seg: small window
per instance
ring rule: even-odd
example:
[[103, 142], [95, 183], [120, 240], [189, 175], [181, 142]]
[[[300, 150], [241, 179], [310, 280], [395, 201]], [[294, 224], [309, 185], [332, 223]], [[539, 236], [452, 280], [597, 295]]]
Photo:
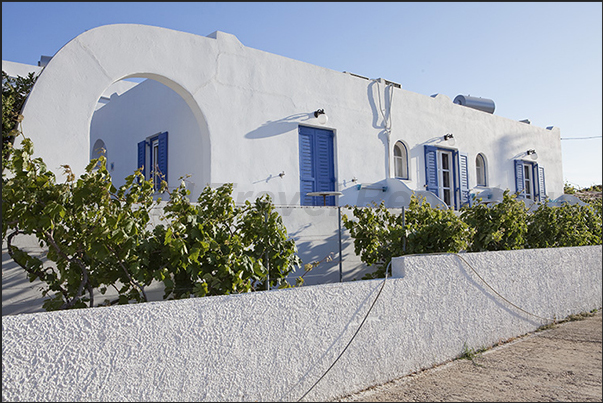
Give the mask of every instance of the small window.
[[[91, 155], [91, 160], [101, 158], [99, 157], [103, 156], [107, 157], [107, 152], [105, 144], [103, 140], [102, 139], [98, 139], [94, 144]], [[101, 168], [100, 167], [100, 163], [97, 162], [97, 163], [94, 168], [95, 169]]]
[[406, 146], [401, 141], [397, 141], [394, 147], [394, 174], [396, 178], [409, 180], [408, 169], [408, 155]]
[[482, 154], [478, 154], [476, 158], [476, 170], [477, 186], [487, 186], [486, 175], [486, 165], [484, 156]]

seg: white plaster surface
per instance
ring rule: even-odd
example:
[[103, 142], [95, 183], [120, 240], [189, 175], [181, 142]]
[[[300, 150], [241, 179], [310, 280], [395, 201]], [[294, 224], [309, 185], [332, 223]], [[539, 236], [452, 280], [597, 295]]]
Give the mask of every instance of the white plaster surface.
[[[371, 195], [357, 191], [356, 183], [371, 185], [391, 178], [393, 169], [390, 165], [391, 149], [398, 139], [409, 145], [409, 180], [405, 180], [408, 198], [411, 191], [424, 191], [425, 179], [424, 144], [443, 146], [442, 136], [454, 132], [456, 143], [454, 148], [469, 155], [468, 168], [470, 189], [476, 188], [475, 158], [478, 153], [484, 154], [487, 162], [488, 186], [515, 191], [513, 159], [523, 159], [527, 149], [537, 149], [539, 165], [545, 169], [547, 195], [553, 200], [564, 192], [559, 128], [549, 130], [455, 104], [445, 95], [430, 97], [394, 87], [387, 97], [383, 83], [324, 68], [244, 46], [235, 36], [218, 31], [205, 37], [162, 28], [131, 24], [116, 24], [91, 29], [74, 38], [56, 53], [42, 72], [25, 106], [23, 128], [25, 135], [33, 139], [37, 155], [43, 156], [49, 167], [58, 173], [60, 164], [69, 164], [78, 175], [89, 162], [91, 136], [119, 146], [125, 155], [116, 164], [116, 173], [122, 174], [136, 164], [136, 144], [145, 137], [164, 130], [180, 132], [186, 125], [190, 141], [178, 134], [169, 146], [170, 180], [191, 173], [194, 179], [193, 200], [207, 183], [236, 183], [236, 190], [250, 200], [265, 190], [279, 196], [278, 205], [300, 205], [298, 126], [303, 125], [325, 128], [334, 132], [336, 190], [341, 191], [340, 205], [353, 205], [374, 197], [394, 201], [387, 207], [400, 207], [392, 191]], [[103, 118], [91, 121], [98, 98], [111, 85], [131, 76], [153, 79], [173, 89], [161, 100], [167, 107], [160, 113], [149, 113], [142, 124], [139, 117], [148, 104], [149, 93], [141, 86], [129, 96], [117, 97], [106, 105]], [[177, 113], [183, 103], [188, 105], [197, 127], [170, 122], [164, 114]], [[328, 124], [320, 125], [312, 112], [322, 107], [329, 116]], [[383, 118], [385, 111], [391, 114], [391, 135], [385, 134]], [[120, 111], [129, 111], [137, 126], [135, 131]], [[54, 141], [59, 133], [63, 142]], [[124, 123], [116, 130], [116, 122]]]
[[306, 393], [331, 365], [353, 336], [382, 287], [382, 292], [354, 341], [331, 370], [303, 400], [323, 401], [354, 392], [457, 357], [465, 347], [477, 349], [535, 330], [546, 322], [543, 318], [561, 317], [602, 307], [601, 245], [556, 249], [474, 253], [462, 255], [488, 284], [527, 313], [510, 305], [493, 292], [455, 255], [410, 256], [394, 260], [394, 278], [351, 282], [245, 294], [67, 311], [4, 316], [2, 322], [2, 401], [296, 401]]
[[26, 77], [31, 73], [35, 73], [33, 74], [36, 75], [40, 73], [43, 67], [36, 66], [20, 63], [2, 60], [2, 71], [6, 72], [10, 77], [16, 78], [17, 76]]
[[[15, 78], [18, 76], [23, 77], [27, 77], [29, 73], [34, 73], [34, 77], [40, 74], [43, 68], [38, 66], [2, 60], [2, 70], [10, 76]], [[119, 95], [133, 88], [138, 83], [129, 81], [119, 81], [114, 83], [108, 88], [104, 92], [100, 97], [95, 108], [97, 110], [105, 104], [111, 96], [115, 94]]]

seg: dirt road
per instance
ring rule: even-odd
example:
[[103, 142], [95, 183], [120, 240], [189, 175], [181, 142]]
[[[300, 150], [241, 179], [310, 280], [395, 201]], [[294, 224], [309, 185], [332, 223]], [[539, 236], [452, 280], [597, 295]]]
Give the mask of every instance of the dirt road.
[[383, 402], [406, 401], [424, 402], [447, 401], [557, 401], [580, 402], [603, 401], [602, 392], [602, 315], [600, 309], [596, 314], [581, 320], [572, 320], [557, 324], [548, 329], [532, 333], [478, 354], [469, 359], [460, 359], [348, 396], [336, 401]]

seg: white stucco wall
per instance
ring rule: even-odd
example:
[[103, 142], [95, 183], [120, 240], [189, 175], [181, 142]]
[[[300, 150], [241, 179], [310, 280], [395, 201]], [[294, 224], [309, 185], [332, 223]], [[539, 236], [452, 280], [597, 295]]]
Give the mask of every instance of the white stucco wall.
[[[120, 24], [100, 27], [86, 31], [59, 50], [45, 68], [25, 107], [23, 127], [26, 135], [33, 138], [38, 153], [43, 153], [51, 168], [60, 165], [69, 154], [70, 164], [78, 173], [86, 165], [90, 147], [90, 123], [96, 100], [109, 85], [127, 77], [152, 78], [172, 88], [188, 106], [198, 125], [201, 145], [196, 151], [202, 164], [180, 170], [180, 158], [172, 170], [170, 158], [170, 176], [195, 175], [195, 195], [207, 183], [235, 182], [237, 190], [254, 198], [263, 191], [284, 195], [282, 204], [294, 205], [299, 203], [298, 126], [307, 125], [333, 130], [335, 134], [335, 152], [336, 190], [343, 191], [339, 205], [354, 204], [358, 198], [357, 183], [369, 185], [391, 177], [393, 167], [388, 168], [388, 156], [396, 140], [403, 140], [410, 148], [410, 180], [404, 181], [411, 190], [424, 190], [424, 144], [440, 145], [444, 134], [454, 132], [457, 150], [469, 153], [469, 179], [471, 187], [475, 186], [475, 156], [483, 152], [488, 163], [488, 186], [515, 189], [513, 159], [524, 158], [527, 148], [537, 149], [539, 156], [538, 163], [545, 168], [547, 192], [551, 199], [563, 193], [561, 153], [558, 128], [548, 130], [454, 104], [444, 95], [432, 97], [394, 88], [391, 106], [391, 134], [389, 146], [380, 109], [387, 109], [390, 102], [384, 98], [384, 84], [246, 47], [233, 35], [217, 32], [205, 37], [154, 27], [129, 24]], [[123, 131], [114, 133], [128, 151], [138, 140]], [[159, 113], [154, 123], [152, 115], [146, 123], [153, 135], [164, 124]], [[66, 141], [61, 143], [60, 162], [56, 144], [48, 134], [60, 131]], [[312, 114], [322, 107], [330, 117], [323, 127]], [[185, 146], [177, 145], [169, 149], [178, 155], [188, 151]], [[95, 122], [94, 128], [101, 130], [101, 137], [108, 137], [100, 122]], [[136, 109], [136, 103], [126, 103], [127, 97], [123, 97], [123, 105]], [[135, 152], [129, 158], [136, 160]]]
[[[147, 79], [131, 90], [119, 95], [113, 95], [108, 103], [94, 113], [91, 123], [90, 153], [97, 139], [102, 139], [106, 146], [107, 167], [112, 177], [114, 186], [118, 187], [125, 183], [125, 178], [133, 174], [137, 167], [137, 143], [161, 132], [168, 131], [169, 140], [168, 153], [169, 167], [167, 180], [171, 188], [176, 187], [180, 182], [179, 178], [188, 175], [188, 187], [197, 197], [204, 184], [199, 176], [203, 169], [203, 157], [201, 135], [201, 129], [190, 109], [181, 97], [171, 89], [155, 80]], [[124, 109], [124, 104], [136, 106]]]
[[393, 260], [394, 278], [315, 286], [267, 292], [46, 313], [27, 314], [2, 317], [2, 399], [6, 401], [295, 401], [304, 395], [334, 362], [357, 330], [381, 289], [379, 297], [362, 328], [341, 359], [303, 400], [324, 401], [363, 389], [457, 357], [467, 348], [483, 348], [534, 330], [546, 323], [546, 318], [563, 318], [570, 314], [598, 309], [602, 306], [601, 246], [475, 253], [462, 255], [488, 284], [523, 311], [504, 301], [479, 279], [469, 267], [455, 255], [410, 256]]
[[[15, 78], [19, 76], [22, 77], [27, 77], [29, 73], [34, 73], [34, 75], [39, 75], [44, 67], [2, 60], [2, 70], [8, 74], [11, 77]], [[129, 81], [118, 81], [105, 90], [99, 99], [95, 109], [102, 107], [109, 99], [112, 94], [121, 94], [133, 88], [138, 83]]]
[[18, 76], [23, 77], [27, 77], [30, 73], [34, 73], [35, 76], [40, 73], [43, 67], [36, 66], [20, 63], [2, 60], [2, 71], [6, 72], [9, 76], [15, 78]]

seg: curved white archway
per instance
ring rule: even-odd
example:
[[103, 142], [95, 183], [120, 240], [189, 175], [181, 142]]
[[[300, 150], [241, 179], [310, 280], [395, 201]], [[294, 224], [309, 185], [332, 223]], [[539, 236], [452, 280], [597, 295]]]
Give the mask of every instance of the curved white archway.
[[85, 32], [72, 40], [60, 49], [40, 74], [24, 106], [22, 127], [24, 135], [32, 139], [36, 156], [41, 156], [49, 168], [56, 173], [59, 180], [65, 180], [61, 175], [60, 165], [68, 164], [76, 175], [83, 173], [90, 157], [90, 124], [99, 96], [114, 82], [133, 77], [151, 78], [169, 87], [182, 97], [191, 110], [199, 126], [202, 145], [199, 155], [203, 162], [202, 182], [211, 183], [211, 155], [209, 125], [194, 95], [214, 76], [217, 45], [214, 39], [156, 27], [132, 24], [118, 24], [99, 27]]

